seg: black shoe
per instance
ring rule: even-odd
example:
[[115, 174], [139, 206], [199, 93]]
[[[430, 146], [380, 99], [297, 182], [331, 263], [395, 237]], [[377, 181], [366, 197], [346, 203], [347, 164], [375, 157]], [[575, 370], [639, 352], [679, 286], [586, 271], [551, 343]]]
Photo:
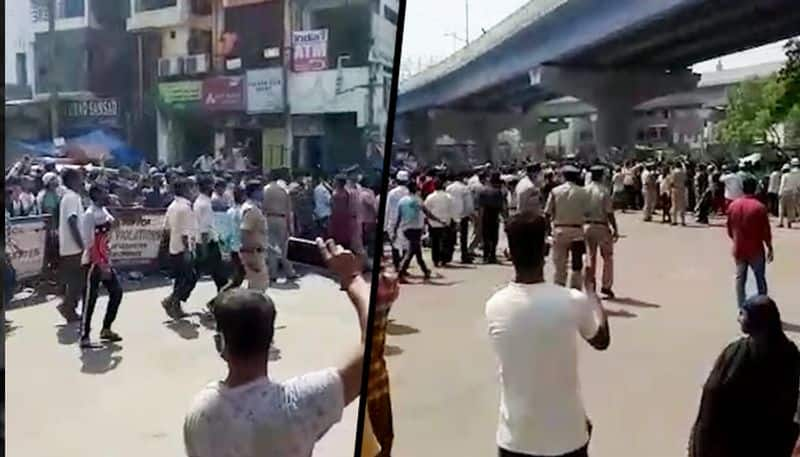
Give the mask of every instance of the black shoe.
[[102, 329], [100, 335], [101, 340], [112, 342], [117, 342], [122, 341], [122, 337], [110, 329]]
[[605, 298], [610, 299], [614, 299], [615, 297], [615, 295], [611, 288], [602, 288], [601, 291], [601, 293], [605, 295]]
[[93, 346], [89, 337], [87, 336], [83, 336], [85, 337], [81, 337], [80, 344], [80, 348], [85, 349], [90, 348], [94, 347]]

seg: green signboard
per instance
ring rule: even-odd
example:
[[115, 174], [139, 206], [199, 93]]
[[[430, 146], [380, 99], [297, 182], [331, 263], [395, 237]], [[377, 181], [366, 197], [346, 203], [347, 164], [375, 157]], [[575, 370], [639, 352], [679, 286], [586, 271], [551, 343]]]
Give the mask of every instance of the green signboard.
[[178, 82], [166, 82], [158, 84], [159, 97], [162, 103], [177, 108], [201, 102], [202, 96], [202, 81], [180, 81]]

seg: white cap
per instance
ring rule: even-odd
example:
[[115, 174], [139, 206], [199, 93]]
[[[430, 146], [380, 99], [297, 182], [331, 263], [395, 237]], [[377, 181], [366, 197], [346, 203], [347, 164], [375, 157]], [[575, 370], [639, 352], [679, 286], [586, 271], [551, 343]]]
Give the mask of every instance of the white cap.
[[401, 170], [397, 172], [396, 178], [398, 181], [405, 182], [409, 180], [410, 178], [408, 171], [404, 170]]
[[791, 166], [796, 167], [800, 167], [800, 158], [794, 157], [796, 158], [792, 158], [790, 162]]
[[42, 179], [43, 185], [47, 185], [54, 180], [58, 183], [59, 178], [57, 174], [53, 172], [48, 172], [43, 175]]

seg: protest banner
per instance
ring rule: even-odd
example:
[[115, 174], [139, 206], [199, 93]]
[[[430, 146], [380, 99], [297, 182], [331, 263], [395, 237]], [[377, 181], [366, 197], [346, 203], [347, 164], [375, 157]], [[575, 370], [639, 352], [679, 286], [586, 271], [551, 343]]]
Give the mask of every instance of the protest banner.
[[137, 208], [110, 208], [109, 210], [119, 222], [119, 226], [111, 231], [110, 247], [112, 264], [116, 267], [124, 269], [133, 267], [142, 268], [157, 268], [164, 229], [164, 225], [166, 214], [165, 210], [157, 210]]
[[45, 265], [45, 247], [46, 235], [50, 216], [40, 216], [22, 217], [10, 219], [9, 239], [7, 243], [10, 253], [10, 259], [19, 280], [27, 279], [41, 275], [43, 269]]

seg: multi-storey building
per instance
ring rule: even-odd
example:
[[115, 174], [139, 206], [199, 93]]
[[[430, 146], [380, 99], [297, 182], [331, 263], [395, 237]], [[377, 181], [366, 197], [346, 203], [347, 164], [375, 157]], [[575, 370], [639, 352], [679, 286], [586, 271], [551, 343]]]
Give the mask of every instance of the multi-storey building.
[[136, 98], [142, 119], [148, 119], [148, 107], [152, 106], [159, 160], [188, 162], [203, 152], [225, 153], [242, 144], [252, 160], [265, 168], [288, 167], [331, 170], [347, 164], [367, 162], [371, 145], [383, 143], [396, 25], [397, 0], [207, 0], [131, 0], [131, 14], [126, 27], [137, 36], [138, 60]]
[[34, 82], [33, 76], [34, 70], [33, 52], [34, 44], [34, 39], [31, 27], [30, 5], [27, 1], [11, 0], [5, 0], [5, 35], [6, 39], [5, 46], [5, 100], [27, 99], [31, 97], [31, 93]]
[[35, 76], [35, 87], [34, 98], [39, 101], [46, 101], [53, 89], [59, 93], [59, 134], [67, 136], [75, 132], [100, 127], [115, 129], [124, 135], [129, 128], [127, 113], [130, 105], [129, 90], [131, 82], [126, 67], [132, 55], [131, 43], [125, 31], [124, 22], [127, 15], [127, 0], [55, 0], [55, 31], [50, 33], [48, 19], [48, 0], [30, 0], [30, 9], [34, 36]]

